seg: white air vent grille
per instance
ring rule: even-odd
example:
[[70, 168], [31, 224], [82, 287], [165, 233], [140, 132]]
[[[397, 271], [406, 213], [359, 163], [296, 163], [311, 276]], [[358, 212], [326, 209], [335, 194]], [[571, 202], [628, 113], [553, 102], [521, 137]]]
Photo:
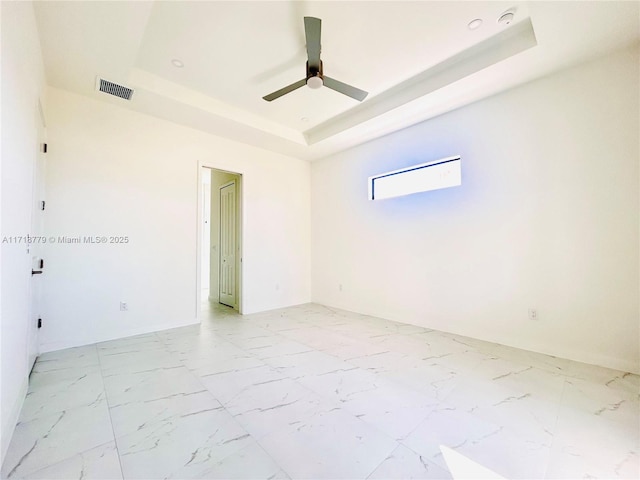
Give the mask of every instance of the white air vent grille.
[[100, 78], [99, 81], [99, 91], [122, 98], [128, 100], [130, 100], [133, 94], [133, 90], [129, 88], [108, 81]]

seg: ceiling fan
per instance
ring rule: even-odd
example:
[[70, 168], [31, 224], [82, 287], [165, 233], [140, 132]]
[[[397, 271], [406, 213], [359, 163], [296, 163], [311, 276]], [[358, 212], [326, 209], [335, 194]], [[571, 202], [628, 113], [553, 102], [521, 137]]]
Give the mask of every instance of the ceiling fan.
[[270, 102], [305, 85], [312, 89], [320, 89], [323, 85], [333, 90], [360, 101], [364, 100], [368, 93], [355, 87], [326, 76], [323, 72], [323, 64], [320, 58], [321, 46], [320, 40], [321, 36], [321, 20], [313, 17], [304, 17], [307, 56], [308, 58], [306, 65], [306, 78], [278, 90], [263, 97], [263, 99]]

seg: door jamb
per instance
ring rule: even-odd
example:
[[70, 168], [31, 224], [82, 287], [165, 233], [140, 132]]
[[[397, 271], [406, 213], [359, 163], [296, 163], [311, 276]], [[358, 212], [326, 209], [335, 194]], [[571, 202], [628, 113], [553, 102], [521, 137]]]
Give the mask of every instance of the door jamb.
[[195, 317], [198, 321], [202, 321], [201, 306], [201, 275], [203, 218], [204, 214], [202, 202], [203, 189], [202, 184], [202, 177], [205, 172], [205, 168], [209, 171], [213, 169], [233, 174], [239, 177], [236, 183], [236, 190], [238, 213], [238, 247], [239, 249], [237, 263], [238, 284], [237, 297], [238, 312], [242, 315], [245, 308], [244, 281], [244, 263], [243, 258], [245, 223], [244, 207], [245, 203], [245, 186], [246, 173], [240, 169], [234, 168], [230, 169], [213, 161], [205, 160], [201, 160], [197, 162], [197, 170], [196, 175], [197, 183], [196, 206], [197, 204], [196, 217], [196, 284], [195, 307]]

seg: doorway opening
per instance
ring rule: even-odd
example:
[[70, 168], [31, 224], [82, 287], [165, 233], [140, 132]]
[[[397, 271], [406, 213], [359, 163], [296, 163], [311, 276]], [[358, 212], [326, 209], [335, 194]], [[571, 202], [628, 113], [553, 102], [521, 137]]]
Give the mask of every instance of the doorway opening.
[[199, 168], [199, 221], [198, 298], [199, 316], [205, 317], [228, 307], [242, 313], [242, 174], [203, 166]]

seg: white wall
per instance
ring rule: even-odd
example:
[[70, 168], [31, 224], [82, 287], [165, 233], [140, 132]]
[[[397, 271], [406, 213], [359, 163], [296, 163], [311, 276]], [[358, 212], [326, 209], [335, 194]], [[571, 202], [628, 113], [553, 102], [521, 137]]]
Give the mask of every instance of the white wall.
[[[316, 302], [581, 361], [640, 372], [639, 334], [639, 96], [638, 49], [633, 49], [575, 67], [312, 164], [312, 299]], [[463, 186], [378, 202], [367, 201], [367, 176], [456, 154], [463, 158]], [[527, 319], [530, 306], [538, 309], [538, 321]]]
[[[309, 227], [310, 166], [305, 162], [222, 139], [195, 130], [56, 89], [49, 89], [49, 154], [47, 172], [48, 205], [46, 223], [47, 234], [53, 236], [128, 236], [130, 243], [116, 245], [62, 244], [48, 245], [45, 299], [46, 322], [41, 332], [42, 349], [46, 351], [192, 323], [197, 319], [196, 291], [197, 265], [198, 163], [242, 173], [244, 188], [244, 312], [248, 313], [308, 302], [310, 298]], [[119, 301], [128, 302], [129, 312], [119, 312]], [[274, 283], [280, 281], [280, 290], [276, 292]]]
[[[38, 153], [38, 99], [43, 89], [44, 79], [42, 59], [33, 10], [32, 2], [0, 2], [1, 14], [2, 125], [1, 134], [2, 173], [1, 188], [1, 236], [22, 236], [31, 232], [31, 215], [33, 188], [33, 169]], [[0, 256], [1, 274], [0, 294], [1, 314], [0, 326], [1, 344], [1, 455], [3, 460], [26, 392], [28, 374], [27, 349], [30, 317], [29, 312], [30, 305], [29, 292], [31, 258], [24, 243], [14, 244], [3, 243]]]

